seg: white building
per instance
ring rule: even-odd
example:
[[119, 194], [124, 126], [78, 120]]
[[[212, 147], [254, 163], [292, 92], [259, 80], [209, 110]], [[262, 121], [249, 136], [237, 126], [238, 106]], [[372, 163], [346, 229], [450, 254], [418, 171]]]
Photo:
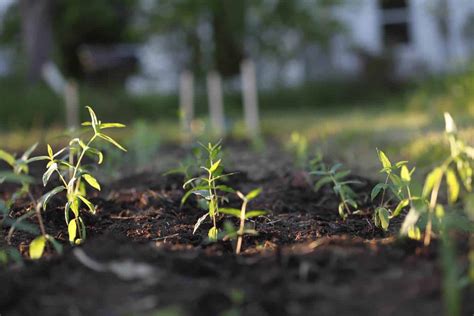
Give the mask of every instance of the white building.
[[397, 74], [403, 76], [416, 75], [421, 70], [432, 73], [454, 70], [464, 66], [472, 58], [474, 51], [474, 0], [349, 0], [335, 10], [336, 14], [346, 27], [347, 32], [335, 37], [332, 44], [331, 57], [334, 68], [339, 71], [351, 73], [360, 71], [361, 61], [356, 51], [361, 50], [376, 56], [380, 56], [390, 51], [394, 59]]

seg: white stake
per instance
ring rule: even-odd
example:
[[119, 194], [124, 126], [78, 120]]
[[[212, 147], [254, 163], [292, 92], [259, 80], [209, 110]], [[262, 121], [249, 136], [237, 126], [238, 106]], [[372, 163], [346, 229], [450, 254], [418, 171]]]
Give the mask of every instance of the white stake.
[[191, 124], [193, 119], [194, 113], [194, 90], [193, 75], [190, 71], [186, 70], [181, 73], [180, 80], [180, 114], [182, 127], [185, 133], [191, 133]]
[[243, 97], [245, 122], [249, 135], [253, 137], [258, 137], [260, 133], [259, 119], [258, 102], [258, 97], [256, 77], [256, 73], [254, 63], [248, 59], [241, 62], [242, 89]]
[[64, 97], [66, 109], [66, 117], [67, 127], [74, 130], [79, 127], [79, 98], [78, 87], [76, 81], [71, 80], [66, 83], [64, 90]]
[[66, 129], [74, 129], [78, 128], [79, 124], [79, 97], [77, 84], [74, 80], [66, 81], [64, 78], [56, 64], [52, 62], [48, 62], [43, 65], [42, 70], [42, 74], [43, 78], [51, 89], [58, 95], [63, 98], [65, 104], [66, 122]]
[[215, 133], [219, 135], [223, 134], [225, 130], [225, 120], [224, 115], [223, 100], [222, 85], [220, 75], [215, 71], [210, 71], [207, 76], [207, 83], [208, 97], [210, 117], [212, 127]]

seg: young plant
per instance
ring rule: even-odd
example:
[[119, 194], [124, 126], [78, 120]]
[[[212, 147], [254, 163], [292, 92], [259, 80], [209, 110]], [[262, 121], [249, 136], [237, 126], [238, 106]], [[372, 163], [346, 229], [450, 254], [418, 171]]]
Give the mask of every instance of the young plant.
[[308, 160], [308, 141], [306, 137], [297, 132], [292, 132], [291, 137], [287, 145], [288, 150], [293, 154], [294, 160], [297, 167], [306, 169]]
[[[376, 184], [372, 190], [371, 195], [372, 202], [377, 196], [381, 195], [380, 205], [374, 210], [374, 220], [375, 226], [387, 231], [391, 219], [399, 215], [405, 206], [411, 205], [414, 200], [418, 200], [419, 198], [413, 196], [410, 188], [411, 184], [412, 175], [416, 168], [409, 170], [407, 166], [407, 161], [400, 161], [394, 164], [392, 164], [386, 154], [382, 151], [377, 149], [379, 160], [382, 165], [380, 172], [385, 174], [385, 179], [383, 183]], [[398, 202], [396, 207], [392, 210], [389, 206], [393, 198], [397, 199]], [[387, 190], [391, 190], [392, 196], [387, 196]], [[410, 231], [410, 235], [417, 234], [417, 232]], [[400, 170], [398, 175], [396, 172]]]
[[226, 186], [219, 183], [221, 179], [232, 174], [223, 174], [223, 168], [221, 156], [221, 146], [219, 141], [217, 144], [208, 143], [208, 146], [200, 145], [207, 151], [207, 158], [206, 165], [199, 167], [206, 172], [200, 177], [191, 178], [184, 183], [183, 188], [188, 190], [182, 198], [181, 205], [183, 205], [191, 195], [196, 195], [198, 198], [198, 203], [201, 208], [207, 211], [204, 215], [199, 218], [194, 227], [193, 235], [204, 220], [209, 216], [212, 222], [212, 226], [208, 232], [208, 236], [211, 241], [216, 241], [218, 236], [219, 231], [217, 225], [217, 218], [219, 214], [219, 204], [226, 198], [219, 194], [222, 192], [234, 192], [234, 190]]
[[454, 204], [458, 199], [462, 184], [467, 191], [471, 191], [472, 187], [472, 177], [473, 173], [472, 164], [474, 157], [474, 147], [469, 146], [463, 141], [459, 137], [454, 121], [449, 113], [444, 113], [445, 123], [445, 133], [449, 142], [450, 148], [450, 156], [445, 159], [442, 163], [431, 171], [426, 178], [423, 190], [422, 197], [427, 201], [427, 221], [424, 238], [424, 243], [426, 246], [430, 244], [433, 226], [433, 216], [440, 218], [444, 215], [444, 206], [438, 203], [438, 198], [443, 178], [446, 182], [447, 190], [448, 204]]
[[314, 185], [315, 191], [319, 191], [325, 184], [332, 184], [333, 190], [340, 199], [340, 203], [338, 209], [339, 214], [344, 221], [352, 212], [351, 208], [356, 209], [358, 208], [357, 198], [356, 194], [349, 185], [352, 184], [358, 184], [361, 182], [354, 180], [347, 180], [347, 176], [350, 174], [350, 170], [341, 170], [342, 164], [338, 163], [329, 168], [326, 165], [322, 160], [322, 156], [318, 156], [311, 162], [312, 168], [310, 174], [319, 176], [319, 178]]
[[247, 211], [247, 205], [250, 201], [254, 199], [262, 192], [260, 188], [252, 191], [246, 195], [243, 194], [239, 191], [236, 192], [237, 195], [243, 202], [240, 210], [233, 208], [221, 208], [220, 211], [221, 213], [230, 215], [236, 217], [240, 219], [240, 225], [238, 230], [235, 229], [232, 224], [226, 226], [226, 238], [231, 239], [237, 238], [236, 250], [236, 254], [240, 254], [244, 234], [257, 235], [257, 231], [255, 229], [245, 228], [245, 220], [267, 214], [269, 212], [260, 210], [255, 210]]
[[86, 228], [79, 211], [83, 203], [91, 213], [95, 214], [96, 209], [92, 202], [86, 197], [86, 183], [91, 187], [97, 190], [102, 189], [99, 183], [90, 170], [84, 163], [84, 158], [87, 156], [97, 159], [97, 163], [101, 164], [103, 160], [103, 155], [101, 151], [91, 146], [100, 139], [110, 143], [122, 151], [127, 150], [112, 138], [104, 133], [104, 130], [111, 128], [121, 128], [126, 126], [118, 123], [102, 123], [97, 117], [91, 107], [86, 107], [90, 116], [90, 121], [81, 124], [91, 132], [90, 137], [84, 140], [80, 138], [73, 138], [68, 145], [55, 153], [48, 143], [47, 169], [42, 178], [43, 184], [45, 187], [53, 174], [57, 174], [61, 184], [44, 195], [42, 207], [45, 209], [49, 200], [55, 195], [66, 190], [67, 203], [65, 205], [65, 219], [68, 229], [69, 241], [74, 244], [80, 244], [86, 237]]

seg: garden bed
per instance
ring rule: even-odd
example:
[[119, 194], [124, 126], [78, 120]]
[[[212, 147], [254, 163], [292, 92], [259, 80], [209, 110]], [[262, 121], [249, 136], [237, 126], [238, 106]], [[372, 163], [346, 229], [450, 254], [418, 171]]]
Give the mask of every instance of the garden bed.
[[[97, 207], [97, 215], [84, 215], [88, 236], [83, 246], [67, 247], [61, 256], [49, 249], [40, 261], [26, 261], [23, 266], [13, 265], [0, 269], [0, 315], [7, 315], [330, 315], [442, 315], [444, 311], [437, 241], [425, 248], [419, 242], [396, 239], [403, 216], [393, 220], [387, 233], [375, 227], [372, 218], [373, 207], [369, 196], [375, 182], [359, 176], [350, 176], [361, 183], [353, 186], [359, 198], [361, 213], [342, 220], [337, 211], [339, 201], [330, 187], [325, 187], [316, 194], [304, 173], [290, 166], [281, 153], [266, 158], [242, 150], [242, 145], [236, 145], [233, 166], [246, 166], [229, 170], [238, 173], [229, 179], [229, 185], [245, 193], [260, 186], [263, 193], [250, 203], [251, 208], [269, 210], [269, 214], [250, 220], [260, 235], [245, 237], [240, 257], [234, 254], [232, 242], [207, 243], [207, 234], [210, 224], [206, 222], [193, 234], [194, 225], [203, 212], [192, 199], [181, 208], [183, 176], [165, 175], [161, 172], [149, 172], [133, 175], [107, 185], [102, 192], [92, 195], [91, 200]], [[46, 231], [67, 245], [67, 228], [64, 222], [64, 198], [54, 197], [44, 214]], [[12, 244], [26, 256], [31, 235], [18, 231], [13, 235]], [[474, 313], [473, 291], [465, 291], [463, 316]], [[14, 208], [14, 217], [23, 214], [28, 204], [20, 201]], [[240, 201], [231, 195], [229, 205], [238, 208]], [[33, 191], [39, 195], [46, 190], [38, 186]], [[9, 193], [6, 185], [2, 194]], [[244, 160], [254, 162], [240, 164]]]

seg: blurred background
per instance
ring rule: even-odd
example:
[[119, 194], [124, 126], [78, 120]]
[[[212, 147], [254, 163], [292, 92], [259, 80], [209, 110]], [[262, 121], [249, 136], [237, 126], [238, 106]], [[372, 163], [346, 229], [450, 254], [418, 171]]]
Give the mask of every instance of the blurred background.
[[[474, 68], [470, 65], [474, 55], [474, 1], [470, 0], [176, 0], [97, 0], [85, 2], [81, 0], [0, 0], [0, 146], [13, 150], [23, 148], [38, 140], [54, 141], [54, 136], [74, 121], [74, 110], [68, 115], [68, 107], [78, 107], [81, 119], [88, 118], [84, 106], [91, 105], [103, 120], [123, 122], [132, 127], [116, 137], [152, 152], [161, 144], [182, 140], [184, 123], [194, 137], [240, 137], [261, 135], [287, 142], [308, 142], [363, 171], [376, 163], [375, 147], [383, 148], [390, 154], [428, 164], [437, 155], [432, 151], [442, 135], [444, 111], [450, 111], [470, 138], [474, 131], [469, 128], [474, 112]], [[253, 111], [245, 120], [244, 109], [247, 102], [258, 107], [258, 132], [249, 132]], [[209, 116], [221, 103], [224, 110], [214, 118]], [[251, 65], [247, 80], [242, 74], [245, 65]]]

